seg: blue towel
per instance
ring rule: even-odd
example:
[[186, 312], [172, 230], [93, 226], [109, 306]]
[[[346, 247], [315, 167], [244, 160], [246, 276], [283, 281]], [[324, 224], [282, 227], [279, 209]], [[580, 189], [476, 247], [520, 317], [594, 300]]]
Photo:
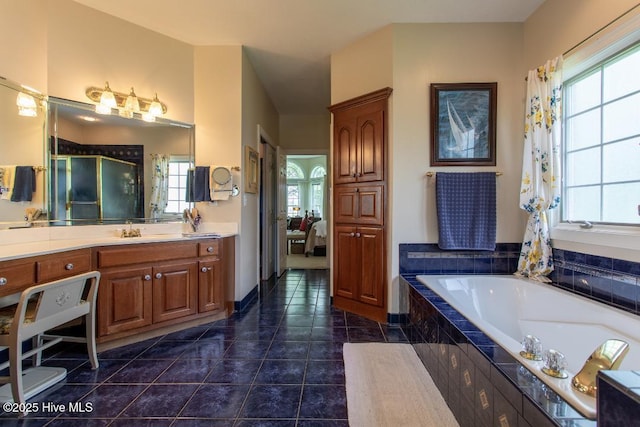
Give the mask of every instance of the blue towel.
[[496, 172], [481, 172], [479, 173], [436, 173], [436, 198], [439, 233], [439, 248], [447, 250], [495, 250], [496, 230]]
[[36, 182], [35, 171], [32, 166], [16, 166], [15, 173], [13, 191], [11, 197], [11, 202], [16, 202], [31, 201], [36, 188]]
[[211, 169], [207, 166], [198, 166], [193, 170], [189, 170], [187, 177], [187, 202], [194, 202], [211, 201], [210, 194], [209, 171]]

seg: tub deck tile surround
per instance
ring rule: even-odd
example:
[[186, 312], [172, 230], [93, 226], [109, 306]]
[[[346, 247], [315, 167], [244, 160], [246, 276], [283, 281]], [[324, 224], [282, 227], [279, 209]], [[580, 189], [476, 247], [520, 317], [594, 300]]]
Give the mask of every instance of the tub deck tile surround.
[[[407, 325], [408, 334], [413, 333], [421, 340], [426, 338], [432, 342], [437, 342], [438, 334], [448, 335], [457, 344], [462, 353], [469, 354], [483, 374], [491, 376], [494, 372], [499, 372], [510, 380], [522, 393], [522, 409], [531, 426], [545, 425], [552, 419], [553, 425], [572, 426], [594, 425], [592, 421], [573, 417], [574, 411], [565, 404], [555, 402], [558, 397], [544, 389], [541, 382], [507, 354], [496, 347], [488, 337], [460, 315], [452, 311], [447, 303], [417, 281], [416, 275], [455, 274], [511, 274], [516, 271], [521, 243], [498, 243], [494, 252], [478, 251], [441, 251], [436, 244], [411, 243], [399, 245], [401, 286], [408, 287], [413, 295], [423, 301], [429, 301], [423, 308], [428, 311], [427, 305], [438, 312], [437, 321], [423, 320], [423, 328], [431, 322], [440, 326], [439, 331], [429, 331], [429, 336], [415, 333], [418, 325]], [[554, 286], [640, 316], [640, 263], [553, 248], [553, 254], [556, 268], [550, 277]], [[608, 371], [603, 380], [603, 389], [615, 391], [614, 395], [605, 401], [610, 403], [602, 410], [598, 409], [604, 427], [614, 426], [621, 416], [619, 412], [629, 408], [625, 420], [640, 418], [640, 387], [635, 380], [640, 377], [640, 372], [633, 372], [637, 377]], [[523, 414], [519, 414], [520, 425], [527, 426]], [[494, 371], [487, 373], [489, 361], [494, 363]], [[627, 402], [621, 407], [617, 402]]]
[[[559, 426], [594, 427], [596, 422], [585, 418], [555, 393], [544, 386], [542, 382], [515, 359], [442, 299], [417, 280], [416, 275], [401, 275], [401, 293], [407, 292], [406, 303], [413, 305], [410, 310], [409, 321], [404, 327], [407, 338], [419, 349], [418, 353], [462, 426], [474, 421], [468, 417], [476, 417], [482, 425], [502, 425], [499, 416], [509, 415], [520, 420], [518, 425], [526, 427]], [[467, 358], [475, 369], [474, 382], [492, 392], [485, 395], [493, 409], [494, 418], [488, 416], [476, 402], [470, 402], [456, 397], [459, 391], [460, 375], [451, 374], [447, 361], [452, 355], [459, 354], [461, 359]], [[474, 406], [475, 412], [465, 408], [465, 404]]]
[[618, 371], [601, 371], [598, 376], [598, 389], [603, 394], [604, 398], [598, 400], [598, 427], [615, 427], [623, 425], [630, 425], [629, 420], [635, 420], [636, 424], [640, 418], [640, 373], [633, 371], [622, 372]]

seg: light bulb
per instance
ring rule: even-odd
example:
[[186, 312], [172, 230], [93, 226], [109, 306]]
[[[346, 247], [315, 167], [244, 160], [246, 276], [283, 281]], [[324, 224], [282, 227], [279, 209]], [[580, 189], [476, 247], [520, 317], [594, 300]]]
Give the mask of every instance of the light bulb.
[[125, 103], [124, 109], [128, 112], [135, 113], [139, 113], [140, 111], [140, 106], [139, 101], [134, 91], [133, 87], [132, 86], [131, 91], [126, 100]]
[[113, 108], [117, 108], [117, 103], [114, 95], [109, 86], [108, 82], [106, 82], [105, 87], [105, 88], [102, 93], [100, 99], [100, 104], [110, 109]]
[[156, 93], [154, 98], [149, 107], [148, 113], [154, 117], [158, 117], [163, 115], [163, 109], [161, 104], [158, 98]]

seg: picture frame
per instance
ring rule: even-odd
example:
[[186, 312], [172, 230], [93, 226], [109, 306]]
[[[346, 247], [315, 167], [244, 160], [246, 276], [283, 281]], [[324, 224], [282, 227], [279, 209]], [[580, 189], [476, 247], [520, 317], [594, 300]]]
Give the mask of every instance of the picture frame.
[[487, 83], [431, 83], [430, 88], [431, 153], [430, 166], [452, 166], [461, 165], [496, 166], [496, 119], [497, 97], [497, 81]]
[[258, 193], [259, 160], [259, 153], [250, 146], [245, 146], [245, 155], [244, 178], [244, 189], [246, 193]]

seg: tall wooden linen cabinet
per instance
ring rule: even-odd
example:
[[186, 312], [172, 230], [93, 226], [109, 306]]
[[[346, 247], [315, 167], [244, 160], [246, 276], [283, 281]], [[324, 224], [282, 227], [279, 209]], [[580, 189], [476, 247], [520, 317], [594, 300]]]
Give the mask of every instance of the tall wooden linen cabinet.
[[333, 291], [333, 299], [335, 307], [381, 322], [387, 321], [386, 241], [387, 229], [385, 222], [387, 200], [387, 121], [388, 99], [392, 92], [392, 88], [385, 88], [329, 107], [333, 117]]

